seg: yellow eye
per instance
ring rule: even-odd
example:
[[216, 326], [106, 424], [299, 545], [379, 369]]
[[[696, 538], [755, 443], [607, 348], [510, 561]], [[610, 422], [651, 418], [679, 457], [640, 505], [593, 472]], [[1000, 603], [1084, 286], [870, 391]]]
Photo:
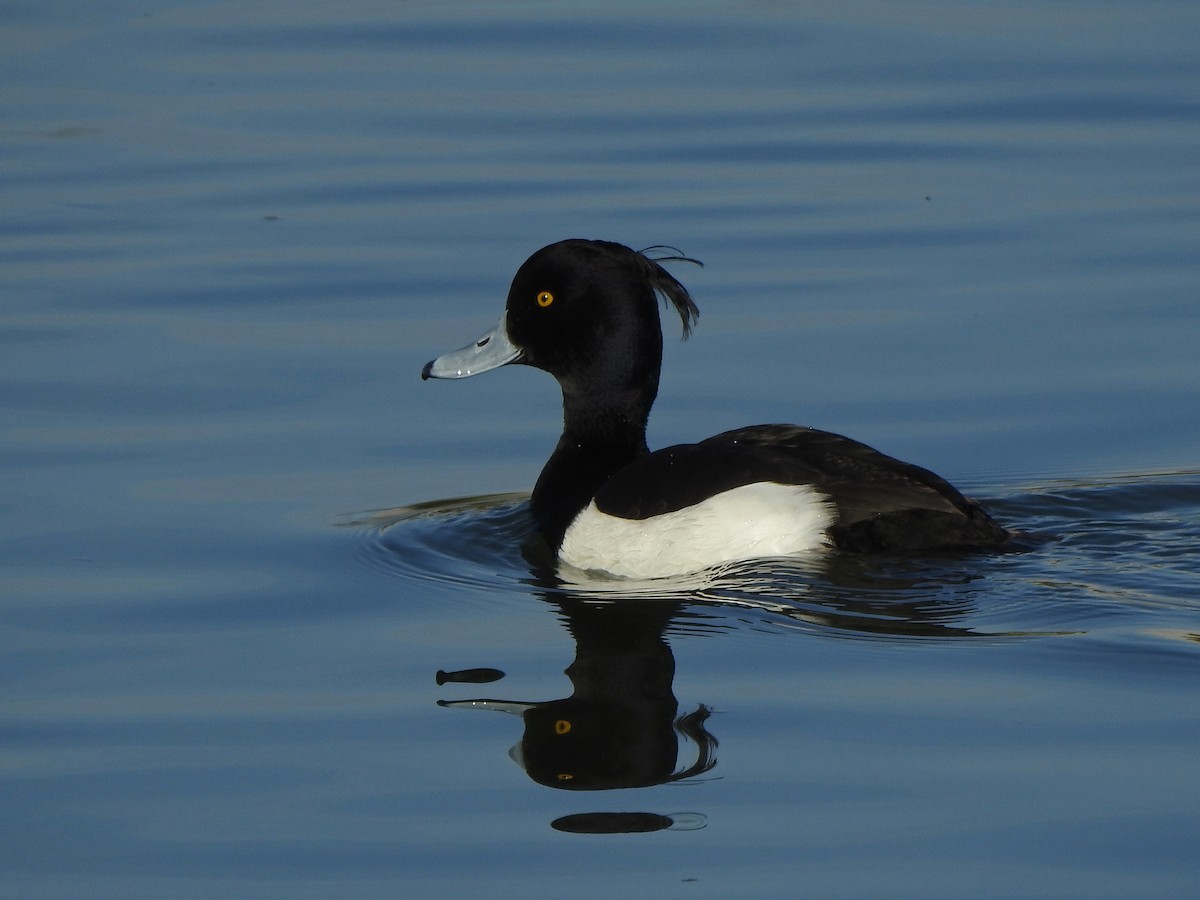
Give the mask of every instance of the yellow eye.
[[570, 732], [572, 727], [570, 721], [566, 720], [557, 720], [554, 725], [555, 733], [559, 735], [564, 735]]
[[543, 308], [550, 306], [554, 301], [554, 295], [548, 291], [542, 291], [536, 296], [536, 301], [539, 306]]

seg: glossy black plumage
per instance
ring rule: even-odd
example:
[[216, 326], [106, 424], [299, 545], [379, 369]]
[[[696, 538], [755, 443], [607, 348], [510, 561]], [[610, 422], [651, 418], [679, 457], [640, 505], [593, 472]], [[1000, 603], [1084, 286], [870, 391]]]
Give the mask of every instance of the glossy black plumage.
[[[835, 505], [837, 521], [826, 528], [826, 540], [839, 549], [855, 552], [998, 546], [1008, 541], [1008, 532], [979, 507], [934, 473], [883, 454], [851, 438], [792, 425], [758, 425], [731, 431], [694, 443], [649, 453], [644, 431], [659, 385], [662, 337], [656, 294], [665, 298], [681, 317], [685, 338], [699, 313], [687, 290], [654, 259], [616, 243], [570, 239], [540, 249], [521, 266], [513, 279], [502, 324], [474, 345], [427, 364], [422, 377], [462, 377], [509, 361], [534, 366], [554, 374], [563, 392], [563, 432], [534, 489], [530, 507], [549, 545], [558, 549], [571, 522], [594, 498], [599, 511], [619, 518], [641, 520], [690, 507], [713, 494], [756, 482], [811, 486]], [[480, 369], [464, 358], [500, 354]]]
[[965, 498], [945, 480], [926, 469], [889, 457], [862, 443], [840, 435], [799, 426], [775, 424], [743, 427], [691, 444], [663, 448], [618, 471], [598, 489], [595, 499], [600, 511], [616, 516], [640, 519], [682, 509], [716, 493], [756, 482], [811, 485], [833, 500], [839, 519], [828, 531], [833, 544], [841, 550], [861, 552], [956, 546], [987, 546], [1004, 542], [1009, 535], [977, 504]]

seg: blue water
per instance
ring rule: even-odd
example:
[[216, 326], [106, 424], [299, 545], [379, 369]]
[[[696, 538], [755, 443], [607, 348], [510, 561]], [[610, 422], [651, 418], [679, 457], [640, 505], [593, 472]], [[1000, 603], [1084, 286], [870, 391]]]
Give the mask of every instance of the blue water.
[[[1195, 897], [1200, 890], [1200, 365], [1200, 59], [1200, 7], [1187, 2], [684, 4], [188, 2], [24, 2], [0, 8], [0, 896], [17, 898], [264, 897]], [[476, 337], [497, 319], [512, 271], [537, 246], [569, 236], [677, 246], [706, 266], [675, 268], [703, 311], [690, 341], [669, 340], [649, 440], [657, 447], [753, 422], [792, 421], [841, 432], [942, 473], [1029, 536], [1026, 552], [990, 556], [757, 563], [665, 585], [564, 584], [521, 548], [531, 529], [523, 501], [558, 434], [559, 395], [542, 372], [510, 368], [462, 383], [420, 383], [421, 364]]]

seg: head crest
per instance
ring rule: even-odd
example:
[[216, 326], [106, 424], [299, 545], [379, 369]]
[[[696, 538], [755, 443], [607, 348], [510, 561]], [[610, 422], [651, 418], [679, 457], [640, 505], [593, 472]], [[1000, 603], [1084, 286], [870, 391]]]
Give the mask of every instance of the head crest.
[[687, 262], [703, 267], [703, 263], [696, 259], [688, 257], [676, 248], [664, 245], [654, 245], [637, 252], [642, 262], [648, 279], [656, 292], [672, 305], [681, 318], [683, 339], [688, 338], [699, 315], [699, 310], [686, 288], [659, 264], [663, 262]]

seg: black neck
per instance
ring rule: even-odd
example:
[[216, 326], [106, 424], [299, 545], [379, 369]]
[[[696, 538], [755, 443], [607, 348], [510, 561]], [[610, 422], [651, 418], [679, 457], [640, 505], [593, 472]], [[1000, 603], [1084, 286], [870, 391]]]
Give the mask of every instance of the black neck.
[[540, 474], [531, 498], [531, 509], [543, 535], [552, 549], [557, 550], [569, 525], [578, 513], [587, 506], [598, 489], [622, 467], [648, 453], [645, 437], [646, 422], [656, 391], [656, 384], [622, 392], [607, 392], [607, 402], [599, 406], [594, 400], [586, 401], [564, 386], [564, 430], [555, 450]]

